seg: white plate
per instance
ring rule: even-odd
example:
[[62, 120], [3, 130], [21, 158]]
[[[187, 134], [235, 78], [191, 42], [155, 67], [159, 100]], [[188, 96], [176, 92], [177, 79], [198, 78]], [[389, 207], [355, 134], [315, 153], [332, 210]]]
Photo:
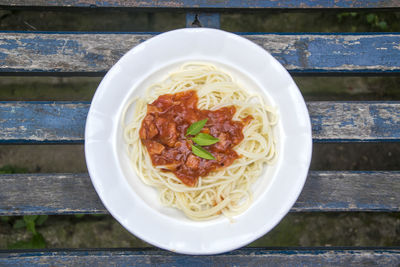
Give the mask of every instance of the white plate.
[[[311, 158], [312, 141], [310, 120], [305, 103], [297, 87], [288, 73], [271, 55], [259, 46], [240, 36], [215, 29], [198, 28], [175, 30], [155, 36], [130, 50], [111, 68], [97, 89], [88, 114], [85, 133], [85, 155], [90, 176], [93, 184], [105, 207], [123, 226], [136, 236], [153, 245], [171, 251], [188, 254], [214, 254], [229, 251], [243, 246], [257, 239], [269, 231], [285, 216], [297, 199], [305, 182]], [[164, 207], [160, 204], [156, 190], [142, 183], [130, 165], [122, 136], [121, 115], [123, 108], [132, 97], [143, 94], [145, 88], [150, 84], [160, 80], [170, 71], [186, 61], [207, 61], [213, 63], [231, 74], [238, 82], [250, 90], [256, 90], [262, 93], [270, 105], [277, 106], [280, 120], [276, 128], [279, 154], [276, 164], [272, 167], [267, 167], [254, 186], [254, 201], [250, 208], [231, 222], [223, 217], [214, 220], [199, 222], [188, 219], [180, 212], [174, 209]]]

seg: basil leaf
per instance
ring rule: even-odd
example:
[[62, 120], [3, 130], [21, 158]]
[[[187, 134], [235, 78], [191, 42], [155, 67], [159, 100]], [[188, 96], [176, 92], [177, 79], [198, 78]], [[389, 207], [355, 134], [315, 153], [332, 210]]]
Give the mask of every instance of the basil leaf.
[[204, 133], [198, 133], [192, 140], [199, 145], [204, 146], [211, 145], [216, 143], [220, 140], [219, 139], [212, 136], [208, 134]]
[[193, 154], [202, 158], [211, 160], [215, 160], [214, 156], [209, 152], [200, 146], [198, 145], [191, 145]]
[[208, 119], [204, 119], [196, 122], [192, 124], [188, 127], [186, 135], [195, 135], [200, 132], [200, 131], [204, 126], [206, 123]]

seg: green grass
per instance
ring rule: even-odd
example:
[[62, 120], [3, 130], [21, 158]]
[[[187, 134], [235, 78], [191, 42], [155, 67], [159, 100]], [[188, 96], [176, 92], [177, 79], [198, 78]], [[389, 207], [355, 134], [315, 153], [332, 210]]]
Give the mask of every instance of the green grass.
[[0, 174], [7, 174], [22, 173], [26, 173], [28, 172], [27, 168], [11, 165], [5, 165], [1, 167], [0, 168]]

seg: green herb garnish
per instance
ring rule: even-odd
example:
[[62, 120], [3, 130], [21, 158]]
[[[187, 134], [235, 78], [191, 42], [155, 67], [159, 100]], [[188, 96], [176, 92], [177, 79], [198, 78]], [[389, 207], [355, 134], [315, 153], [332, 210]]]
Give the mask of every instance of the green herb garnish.
[[208, 119], [204, 119], [196, 122], [190, 125], [187, 130], [186, 135], [195, 135], [195, 136], [191, 138], [197, 145], [192, 145], [192, 153], [199, 157], [206, 159], [215, 159], [212, 154], [200, 146], [204, 146], [211, 145], [216, 143], [220, 140], [219, 139], [205, 133], [200, 133], [200, 132], [205, 125]]
[[212, 136], [208, 134], [204, 133], [199, 133], [194, 137], [191, 139], [196, 143], [201, 146], [205, 146], [214, 144], [218, 142], [219, 140], [219, 139]]
[[211, 160], [215, 160], [214, 156], [209, 152], [200, 146], [198, 145], [191, 145], [193, 154], [202, 158]]
[[189, 135], [195, 135], [200, 132], [200, 131], [205, 125], [208, 119], [204, 119], [196, 122], [190, 125], [188, 129], [187, 128], [186, 136]]

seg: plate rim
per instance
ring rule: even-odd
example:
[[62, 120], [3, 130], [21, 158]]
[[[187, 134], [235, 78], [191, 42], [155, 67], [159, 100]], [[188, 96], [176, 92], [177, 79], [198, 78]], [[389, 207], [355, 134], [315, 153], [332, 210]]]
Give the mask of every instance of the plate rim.
[[[180, 253], [194, 255], [206, 255], [222, 253], [242, 247], [255, 240], [276, 226], [289, 211], [298, 198], [304, 186], [311, 160], [312, 148], [311, 121], [303, 98], [297, 86], [285, 68], [265, 50], [261, 47], [247, 39], [241, 36], [221, 30], [205, 28], [183, 28], [159, 34], [132, 48], [114, 64], [103, 78], [96, 91], [89, 110], [85, 126], [85, 157], [89, 174], [93, 185], [103, 204], [113, 217], [117, 219], [129, 232], [149, 243], [161, 248]], [[252, 235], [251, 240], [243, 240], [230, 246], [212, 250], [195, 251], [186, 247], [182, 249], [174, 249], [170, 247], [165, 242], [157, 242], [157, 240], [150, 239], [142, 233], [133, 230], [124, 220], [121, 215], [116, 213], [110, 206], [110, 200], [104, 198], [104, 190], [94, 176], [95, 171], [93, 170], [92, 159], [87, 158], [92, 154], [88, 145], [90, 138], [88, 134], [91, 123], [93, 112], [96, 102], [105, 83], [108, 79], [112, 79], [112, 73], [121, 63], [128, 54], [142, 49], [150, 42], [158, 41], [172, 34], [181, 33], [206, 32], [211, 32], [229, 36], [235, 40], [244, 41], [251, 46], [255, 46], [260, 49], [275, 61], [291, 80], [297, 90], [298, 94], [296, 98], [301, 100], [299, 104], [302, 106], [307, 115], [308, 123], [307, 127], [308, 133], [304, 138], [309, 142], [308, 152], [306, 151], [305, 173], [301, 174], [301, 186], [298, 186], [296, 191], [290, 198], [291, 205], [286, 207], [279, 215], [280, 219], [270, 225], [269, 229], [262, 229]]]

